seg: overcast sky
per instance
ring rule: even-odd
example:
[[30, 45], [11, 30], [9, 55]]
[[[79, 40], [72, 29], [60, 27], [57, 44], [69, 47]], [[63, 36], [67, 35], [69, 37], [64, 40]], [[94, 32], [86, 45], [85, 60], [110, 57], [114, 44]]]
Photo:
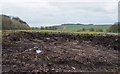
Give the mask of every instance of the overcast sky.
[[57, 25], [65, 23], [91, 23], [95, 24], [106, 23], [113, 23], [118, 21], [118, 1], [120, 0], [58, 0], [60, 1], [56, 0], [0, 0], [0, 14], [5, 14], [7, 15], [20, 17], [21, 19], [27, 22], [30, 26], [35, 27], [46, 26], [53, 25]]

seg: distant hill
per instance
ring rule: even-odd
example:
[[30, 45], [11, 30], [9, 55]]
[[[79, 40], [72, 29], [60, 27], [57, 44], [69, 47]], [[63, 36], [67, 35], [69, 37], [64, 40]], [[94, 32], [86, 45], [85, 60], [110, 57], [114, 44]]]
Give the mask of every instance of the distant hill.
[[30, 29], [29, 25], [24, 21], [17, 17], [14, 17], [5, 15], [0, 15], [1, 16], [2, 16], [2, 30], [26, 30]]
[[63, 25], [95, 25], [93, 24], [82, 24], [79, 23], [75, 24], [60, 24]]
[[85, 24], [81, 24], [77, 23], [79, 24], [61, 24], [64, 25], [83, 25]]

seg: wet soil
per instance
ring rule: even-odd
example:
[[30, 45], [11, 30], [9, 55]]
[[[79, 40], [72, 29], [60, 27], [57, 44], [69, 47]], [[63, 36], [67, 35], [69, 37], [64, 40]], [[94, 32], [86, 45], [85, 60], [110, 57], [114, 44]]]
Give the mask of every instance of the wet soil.
[[[120, 49], [119, 50], [120, 44], [119, 46], [120, 40], [120, 36], [104, 36], [80, 35], [60, 34], [54, 34], [40, 33], [20, 32], [18, 33], [12, 33], [3, 37], [2, 40], [3, 38], [2, 49], [3, 47], [2, 54], [3, 59], [2, 64], [3, 72], [11, 72], [9, 71], [18, 72], [86, 72], [90, 71], [101, 72], [115, 72], [120, 70], [120, 65], [119, 58], [118, 54]], [[42, 51], [38, 53], [35, 51], [39, 50]]]

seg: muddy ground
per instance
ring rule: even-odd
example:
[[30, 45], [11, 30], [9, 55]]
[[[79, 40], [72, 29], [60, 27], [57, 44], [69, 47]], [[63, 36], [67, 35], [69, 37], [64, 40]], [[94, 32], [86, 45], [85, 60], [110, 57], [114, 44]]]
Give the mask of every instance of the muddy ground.
[[120, 40], [117, 38], [120, 38], [120, 37], [116, 36], [93, 36], [77, 35], [61, 34], [57, 34], [37, 33], [21, 32], [19, 33], [13, 33], [6, 36], [3, 36], [3, 41], [2, 46], [3, 48], [2, 53], [3, 59], [2, 63], [3, 63], [2, 69], [3, 67], [3, 72], [11, 72], [9, 71], [18, 72], [87, 72], [91, 71], [100, 72], [114, 72], [120, 70], [120, 62], [118, 62], [119, 58], [118, 56], [119, 44]]

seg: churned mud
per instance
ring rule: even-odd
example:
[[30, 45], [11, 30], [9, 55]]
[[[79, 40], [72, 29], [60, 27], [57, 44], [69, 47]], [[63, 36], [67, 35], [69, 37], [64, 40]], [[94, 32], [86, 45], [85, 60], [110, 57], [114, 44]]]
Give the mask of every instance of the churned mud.
[[120, 64], [118, 55], [119, 45], [120, 40], [119, 39], [120, 37], [118, 36], [102, 36], [80, 35], [60, 34], [54, 34], [40, 33], [20, 32], [18, 33], [12, 33], [3, 37], [2, 40], [3, 38], [2, 48], [3, 46], [2, 54], [3, 60], [2, 62], [3, 72], [7, 72], [11, 71], [16, 72], [86, 72], [90, 71], [103, 72], [112, 72], [119, 71], [120, 69]]

